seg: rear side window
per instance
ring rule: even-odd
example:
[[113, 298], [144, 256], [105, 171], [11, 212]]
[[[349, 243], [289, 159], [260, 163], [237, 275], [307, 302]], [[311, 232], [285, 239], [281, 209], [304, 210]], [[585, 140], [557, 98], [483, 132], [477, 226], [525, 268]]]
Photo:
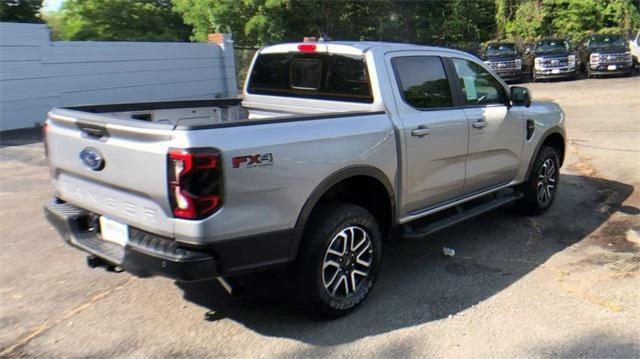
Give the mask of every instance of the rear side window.
[[270, 95], [354, 102], [373, 103], [373, 98], [365, 60], [363, 56], [314, 53], [283, 53], [258, 55], [251, 73], [248, 88], [248, 92], [252, 94]]
[[441, 59], [434, 56], [409, 56], [405, 57], [397, 57], [392, 59], [392, 63], [401, 92], [403, 99], [410, 105], [419, 109], [440, 108], [453, 106], [453, 102], [450, 88]]

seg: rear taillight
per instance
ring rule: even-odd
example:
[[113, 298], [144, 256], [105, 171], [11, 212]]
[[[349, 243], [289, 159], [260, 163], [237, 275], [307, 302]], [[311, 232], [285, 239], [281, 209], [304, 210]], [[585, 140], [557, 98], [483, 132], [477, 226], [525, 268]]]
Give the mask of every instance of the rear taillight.
[[167, 173], [169, 198], [174, 217], [188, 219], [200, 219], [212, 214], [221, 205], [221, 164], [219, 152], [211, 148], [193, 148], [191, 149], [171, 149], [168, 154]]

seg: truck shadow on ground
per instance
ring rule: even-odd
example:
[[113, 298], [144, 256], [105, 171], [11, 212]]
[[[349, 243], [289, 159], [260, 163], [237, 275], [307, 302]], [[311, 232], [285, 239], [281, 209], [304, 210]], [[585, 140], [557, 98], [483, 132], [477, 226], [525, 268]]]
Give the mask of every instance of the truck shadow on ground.
[[[325, 346], [347, 343], [361, 338], [442, 319], [461, 312], [495, 295], [547, 261], [551, 256], [577, 243], [588, 246], [596, 245], [611, 251], [638, 252], [640, 248], [626, 240], [625, 233], [637, 220], [639, 209], [622, 204], [633, 192], [633, 186], [618, 182], [595, 178], [571, 175], [561, 175], [562, 188], [551, 210], [541, 216], [527, 217], [513, 207], [506, 207], [421, 240], [406, 240], [395, 238], [384, 244], [383, 262], [377, 284], [367, 301], [349, 316], [335, 320], [320, 320], [310, 315], [297, 305], [294, 298], [296, 289], [281, 270], [244, 277], [245, 293], [241, 298], [229, 297], [215, 282], [193, 283], [177, 283], [187, 300], [207, 309], [204, 320], [231, 319], [263, 335], [288, 338], [316, 345]], [[611, 214], [622, 212], [634, 220], [612, 223]], [[454, 248], [457, 256], [451, 258], [445, 257], [440, 253], [443, 246]]]

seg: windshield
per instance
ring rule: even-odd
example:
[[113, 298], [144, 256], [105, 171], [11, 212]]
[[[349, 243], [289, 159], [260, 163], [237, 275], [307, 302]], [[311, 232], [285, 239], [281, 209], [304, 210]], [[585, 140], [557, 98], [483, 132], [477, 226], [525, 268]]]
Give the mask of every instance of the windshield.
[[486, 49], [486, 55], [489, 56], [515, 55], [517, 55], [517, 51], [515, 45], [511, 44], [489, 44]]
[[551, 40], [542, 40], [537, 43], [535, 51], [538, 52], [552, 52], [565, 51], [569, 51], [570, 47], [569, 43], [565, 40], [549, 39]]
[[618, 47], [622, 47], [626, 46], [626, 40], [621, 36], [594, 36], [589, 40], [588, 45], [589, 48], [601, 48]]

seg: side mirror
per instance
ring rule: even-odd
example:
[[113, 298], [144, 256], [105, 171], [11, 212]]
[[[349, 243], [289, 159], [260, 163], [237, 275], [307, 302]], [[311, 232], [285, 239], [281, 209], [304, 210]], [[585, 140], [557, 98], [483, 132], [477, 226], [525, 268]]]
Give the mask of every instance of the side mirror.
[[522, 106], [529, 107], [531, 104], [531, 97], [529, 89], [525, 87], [513, 86], [511, 89], [511, 93], [510, 98], [513, 106]]

